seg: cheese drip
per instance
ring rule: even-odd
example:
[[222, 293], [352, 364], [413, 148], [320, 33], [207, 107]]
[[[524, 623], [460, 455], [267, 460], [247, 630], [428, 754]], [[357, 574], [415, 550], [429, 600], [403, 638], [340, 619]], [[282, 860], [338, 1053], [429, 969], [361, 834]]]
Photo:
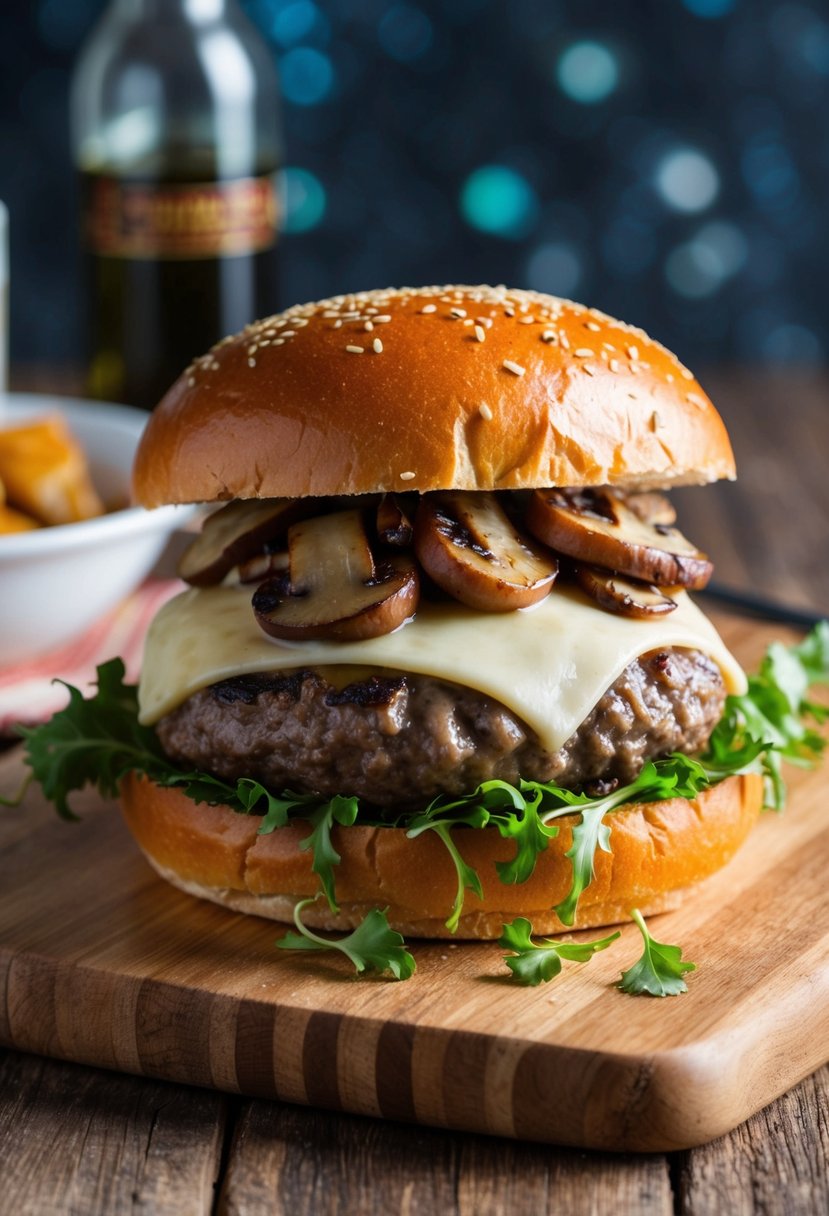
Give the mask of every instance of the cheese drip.
[[673, 613], [648, 622], [605, 613], [575, 589], [559, 588], [533, 608], [505, 614], [486, 614], [455, 604], [421, 603], [416, 616], [394, 633], [358, 642], [286, 642], [266, 637], [254, 619], [250, 588], [189, 589], [163, 606], [151, 625], [146, 644], [139, 693], [140, 721], [151, 725], [205, 685], [242, 674], [347, 665], [425, 674], [475, 689], [502, 703], [534, 730], [547, 750], [558, 751], [630, 662], [648, 651], [677, 647], [702, 651], [719, 665], [729, 692], [740, 693], [747, 687], [744, 673], [725, 647], [714, 628], [684, 592], [676, 595], [678, 606]]

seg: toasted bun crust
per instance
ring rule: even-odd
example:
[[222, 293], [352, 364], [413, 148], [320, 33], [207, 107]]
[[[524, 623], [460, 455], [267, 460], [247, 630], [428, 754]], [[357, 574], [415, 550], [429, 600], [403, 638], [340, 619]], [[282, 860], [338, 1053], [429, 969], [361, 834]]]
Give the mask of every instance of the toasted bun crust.
[[640, 331], [580, 305], [539, 293], [482, 286], [387, 289], [297, 306], [228, 338], [185, 371], [154, 412], [136, 455], [133, 492], [143, 505], [242, 498], [337, 495], [405, 489], [424, 492], [439, 489], [489, 490], [608, 484], [641, 486], [701, 483], [734, 476], [733, 455], [723, 423], [699, 384], [674, 356]]
[[[236, 910], [278, 920], [290, 920], [296, 901], [319, 893], [318, 878], [312, 873], [310, 853], [298, 847], [310, 829], [299, 821], [265, 836], [257, 835], [260, 818], [238, 814], [225, 807], [194, 803], [178, 790], [161, 788], [132, 774], [122, 782], [122, 804], [127, 824], [149, 860], [162, 876], [185, 891]], [[580, 898], [576, 929], [628, 921], [630, 908], [637, 907], [646, 915], [676, 906], [689, 890], [725, 865], [741, 845], [756, 820], [762, 801], [762, 780], [756, 775], [730, 777], [693, 800], [675, 799], [624, 808], [610, 818], [612, 853], [597, 852], [595, 878]], [[444, 923], [456, 894], [456, 873], [444, 845], [431, 832], [410, 840], [403, 829], [356, 827], [335, 827], [331, 838], [342, 858], [335, 875], [341, 913], [333, 915], [322, 897], [303, 914], [308, 925], [328, 929], [350, 929], [373, 907], [387, 907], [390, 925], [414, 937], [449, 937]], [[468, 892], [457, 938], [500, 937], [504, 921], [519, 915], [530, 917], [537, 932], [548, 933], [565, 928], [550, 909], [566, 896], [573, 872], [565, 854], [571, 845], [574, 817], [566, 817], [527, 883], [507, 886], [500, 882], [493, 863], [514, 856], [514, 847], [494, 829], [456, 830], [453, 838], [465, 860], [481, 875], [484, 899]]]

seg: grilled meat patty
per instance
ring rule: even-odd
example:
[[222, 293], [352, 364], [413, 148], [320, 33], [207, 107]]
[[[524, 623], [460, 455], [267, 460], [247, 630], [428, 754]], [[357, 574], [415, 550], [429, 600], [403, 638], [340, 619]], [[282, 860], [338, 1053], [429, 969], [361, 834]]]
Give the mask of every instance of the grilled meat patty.
[[634, 780], [646, 761], [676, 750], [692, 753], [702, 749], [721, 714], [726, 693], [719, 667], [698, 651], [666, 650], [643, 655], [628, 666], [560, 750], [548, 753], [532, 730], [503, 705], [478, 691], [417, 674], [379, 674], [337, 688], [325, 678], [325, 671], [306, 670], [236, 677], [200, 690], [157, 724], [157, 731], [166, 752], [172, 759], [231, 780], [244, 776], [257, 779], [272, 790], [357, 795], [375, 806], [402, 809], [420, 806], [439, 793], [462, 795], [488, 779], [553, 781], [570, 789], [594, 789]]

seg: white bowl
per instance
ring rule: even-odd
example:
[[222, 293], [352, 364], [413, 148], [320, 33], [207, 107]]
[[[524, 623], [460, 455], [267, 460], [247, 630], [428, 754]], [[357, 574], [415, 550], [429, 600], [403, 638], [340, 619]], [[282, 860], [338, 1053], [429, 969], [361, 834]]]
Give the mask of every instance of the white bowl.
[[[140, 584], [159, 558], [169, 536], [194, 510], [188, 506], [168, 506], [149, 511], [139, 507], [124, 508], [92, 520], [0, 536], [0, 665], [17, 664], [65, 645], [83, 632]], [[0, 426], [18, 423], [49, 413], [60, 412], [87, 453], [94, 483], [105, 502], [128, 501], [133, 457], [148, 414], [122, 405], [63, 399], [45, 395], [9, 394], [0, 398]]]

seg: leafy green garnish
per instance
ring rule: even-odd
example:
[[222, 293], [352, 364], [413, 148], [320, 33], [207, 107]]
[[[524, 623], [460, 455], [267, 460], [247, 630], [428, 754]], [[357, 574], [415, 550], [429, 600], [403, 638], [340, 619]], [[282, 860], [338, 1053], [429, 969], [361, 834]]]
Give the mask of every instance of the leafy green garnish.
[[479, 874], [464, 861], [451, 835], [451, 829], [457, 822], [467, 827], [482, 827], [490, 820], [489, 814], [484, 807], [474, 807], [464, 817], [457, 819], [432, 819], [426, 814], [416, 817], [406, 835], [413, 839], [430, 829], [441, 839], [449, 854], [456, 869], [457, 879], [457, 889], [451, 912], [445, 923], [453, 934], [457, 928], [464, 903], [465, 891], [470, 889], [479, 899], [483, 899], [483, 890]]
[[312, 850], [312, 869], [319, 877], [330, 908], [334, 913], [339, 911], [334, 892], [334, 868], [341, 860], [331, 841], [331, 830], [335, 822], [348, 826], [354, 823], [358, 812], [358, 800], [337, 795], [311, 812], [306, 812], [303, 816], [312, 826], [312, 832], [299, 844], [300, 850]]
[[112, 797], [117, 793], [119, 780], [129, 771], [152, 774], [172, 768], [166, 760], [154, 731], [138, 724], [137, 688], [123, 684], [124, 666], [120, 659], [113, 659], [97, 668], [98, 692], [87, 700], [78, 689], [68, 684], [69, 704], [42, 726], [19, 729], [26, 742], [27, 760], [46, 797], [53, 802], [60, 816], [66, 819], [78, 818], [68, 805], [68, 794], [90, 784], [96, 785], [103, 796]]
[[380, 973], [388, 971], [398, 980], [409, 979], [416, 969], [415, 960], [405, 948], [403, 936], [389, 927], [385, 910], [374, 909], [369, 912], [357, 928], [345, 937], [335, 940], [320, 937], [305, 926], [301, 919], [301, 911], [315, 900], [307, 899], [297, 903], [294, 909], [294, 920], [299, 933], [289, 932], [275, 944], [282, 949], [307, 950], [338, 950], [349, 958], [358, 973], [371, 969]]
[[633, 995], [648, 995], [660, 997], [682, 994], [688, 990], [683, 973], [696, 970], [696, 963], [681, 960], [682, 950], [679, 946], [661, 943], [652, 938], [639, 909], [631, 909], [631, 915], [641, 932], [644, 942], [643, 956], [630, 969], [623, 971], [618, 986], [623, 992]]
[[505, 957], [506, 964], [518, 982], [530, 986], [536, 986], [543, 982], [548, 982], [560, 973], [562, 960], [586, 962], [597, 952], [605, 949], [620, 937], [619, 931], [599, 940], [588, 942], [562, 942], [547, 938], [535, 943], [532, 939], [532, 924], [528, 919], [521, 917], [503, 926], [503, 932], [498, 945], [515, 952]]
[[704, 760], [722, 770], [724, 775], [739, 769], [741, 756], [751, 762], [756, 759], [755, 769], [765, 776], [766, 806], [780, 811], [785, 806], [785, 787], [781, 773], [782, 761], [808, 768], [816, 762], [827, 743], [810, 723], [826, 722], [829, 709], [809, 699], [807, 695], [812, 685], [829, 682], [829, 620], [818, 624], [800, 644], [788, 647], [776, 642], [770, 645], [757, 673], [749, 677], [747, 693], [727, 698], [723, 716], [712, 734]]

